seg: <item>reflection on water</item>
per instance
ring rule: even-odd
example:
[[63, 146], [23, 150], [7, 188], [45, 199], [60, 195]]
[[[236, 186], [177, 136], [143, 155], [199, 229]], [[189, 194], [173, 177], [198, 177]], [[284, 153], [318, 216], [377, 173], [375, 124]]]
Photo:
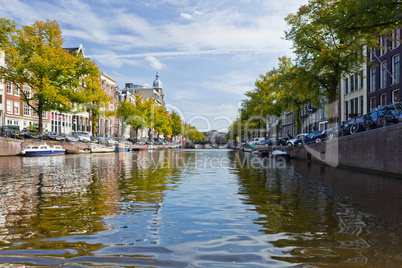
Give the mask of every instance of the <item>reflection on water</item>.
[[151, 152], [134, 152], [30, 158], [13, 157], [0, 159], [0, 264], [57, 266], [74, 264], [83, 267], [150, 267], [286, 267], [294, 265], [317, 267], [325, 266], [372, 267], [398, 267], [402, 265], [402, 212], [401, 180], [323, 166], [307, 162], [256, 158], [251, 155], [227, 150], [163, 150]]

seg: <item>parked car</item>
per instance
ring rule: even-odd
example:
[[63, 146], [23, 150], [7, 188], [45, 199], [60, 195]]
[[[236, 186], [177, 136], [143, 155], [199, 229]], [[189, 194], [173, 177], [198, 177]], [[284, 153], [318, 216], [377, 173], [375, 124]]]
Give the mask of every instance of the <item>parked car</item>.
[[324, 139], [325, 131], [314, 131], [301, 138], [294, 141], [295, 146], [299, 146], [303, 144], [307, 144], [315, 142], [320, 142]]
[[43, 135], [43, 139], [46, 140], [61, 141], [65, 141], [65, 138], [58, 133], [56, 132], [47, 132]]
[[262, 137], [256, 137], [258, 138], [254, 138], [249, 142], [252, 144], [258, 144], [263, 141], [265, 140], [267, 140]]
[[108, 138], [106, 139], [107, 145], [114, 145], [119, 142], [115, 139], [111, 138]]
[[88, 143], [92, 142], [91, 141], [91, 139], [88, 133], [84, 132], [74, 132], [73, 135], [79, 140], [77, 141]]
[[78, 138], [74, 136], [71, 134], [64, 134], [64, 138], [66, 142], [78, 142]]
[[286, 137], [280, 137], [278, 140], [278, 145], [286, 145], [289, 140], [290, 140], [289, 137], [285, 136]]
[[259, 145], [269, 145], [267, 146], [274, 145], [276, 143], [276, 139], [274, 138], [271, 139], [258, 141], [260, 142], [256, 143]]
[[33, 139], [37, 140], [42, 139], [42, 134], [41, 136], [37, 130], [24, 128], [21, 132], [16, 133], [16, 137], [22, 139]]
[[16, 136], [14, 135], [20, 131], [20, 130], [18, 125], [6, 125], [1, 127], [1, 136], [4, 137], [15, 138]]
[[336, 138], [342, 136], [350, 135], [351, 134], [350, 130], [352, 125], [354, 121], [353, 120], [350, 120], [342, 122], [342, 124], [338, 126], [335, 126], [327, 130], [326, 129], [326, 133], [327, 139], [332, 140], [330, 139]]
[[287, 145], [289, 146], [293, 146], [295, 145], [295, 141], [302, 138], [307, 135], [309, 134], [306, 133], [300, 133], [302, 134], [298, 134], [294, 139], [290, 139], [287, 141]]

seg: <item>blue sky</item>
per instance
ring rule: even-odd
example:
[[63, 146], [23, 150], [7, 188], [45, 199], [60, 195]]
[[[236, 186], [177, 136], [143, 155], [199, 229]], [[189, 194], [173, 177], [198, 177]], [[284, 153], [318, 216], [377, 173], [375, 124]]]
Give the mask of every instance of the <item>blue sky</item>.
[[85, 55], [95, 61], [99, 66], [100, 70], [115, 78], [120, 89], [124, 88], [125, 83], [152, 84], [158, 71], [162, 82], [167, 108], [176, 110], [185, 121], [195, 126], [201, 131], [215, 129], [223, 132], [235, 119], [245, 92], [253, 89], [255, 81], [263, 74], [277, 66], [279, 57], [284, 55], [291, 56], [291, 43], [283, 39], [285, 31], [288, 27], [284, 19], [288, 14], [296, 12], [301, 5], [306, 4], [308, 0], [216, 0], [193, 0], [56, 0], [52, 1], [36, 0], [0, 0], [0, 17], [11, 19], [20, 25], [30, 24], [37, 20], [56, 19], [62, 30], [65, 41], [64, 47], [77, 47], [81, 43], [85, 49]]

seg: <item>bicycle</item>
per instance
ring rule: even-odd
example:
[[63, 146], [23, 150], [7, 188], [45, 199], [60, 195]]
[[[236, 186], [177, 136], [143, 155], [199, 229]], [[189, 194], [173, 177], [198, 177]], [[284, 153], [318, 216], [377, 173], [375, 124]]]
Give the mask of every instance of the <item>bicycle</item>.
[[350, 134], [352, 134], [352, 135], [358, 132], [358, 131], [360, 127], [360, 125], [358, 121], [357, 123], [357, 119], [355, 116], [353, 119], [352, 117], [353, 122], [350, 128]]
[[396, 111], [396, 112], [395, 116], [398, 121], [399, 121], [399, 119], [402, 113], [402, 98], [399, 99], [399, 100], [393, 103], [393, 106]]

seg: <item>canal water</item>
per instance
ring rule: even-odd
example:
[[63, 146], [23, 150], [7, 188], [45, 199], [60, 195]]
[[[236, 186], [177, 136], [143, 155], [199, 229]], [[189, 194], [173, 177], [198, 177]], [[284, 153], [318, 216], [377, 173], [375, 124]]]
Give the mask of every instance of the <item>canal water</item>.
[[38, 158], [0, 157], [0, 267], [295, 267], [402, 267], [402, 179], [381, 176], [325, 166], [298, 160], [274, 160], [255, 158], [249, 153], [213, 149], [209, 150], [169, 150], [83, 155], [70, 155]]

